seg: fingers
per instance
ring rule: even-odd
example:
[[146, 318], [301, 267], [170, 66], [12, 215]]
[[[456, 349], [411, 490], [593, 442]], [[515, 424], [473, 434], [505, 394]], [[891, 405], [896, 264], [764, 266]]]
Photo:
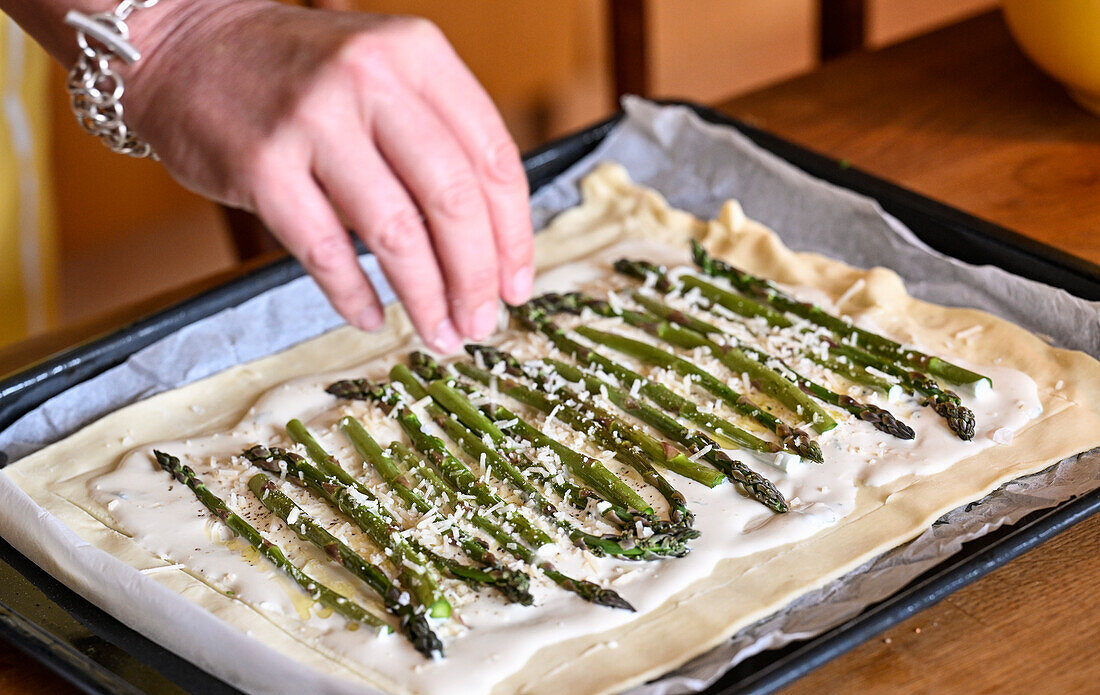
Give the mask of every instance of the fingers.
[[340, 223], [326, 198], [305, 167], [264, 167], [264, 181], [255, 187], [254, 195], [257, 211], [274, 234], [303, 265], [306, 271], [314, 278], [337, 312], [350, 323], [364, 330], [375, 330], [381, 327], [383, 320], [382, 306], [359, 264], [352, 244], [345, 229]]
[[391, 285], [405, 307], [417, 331], [431, 348], [444, 353], [454, 352], [462, 343], [451, 318], [446, 296], [444, 279], [429, 237], [416, 206], [371, 142], [362, 136], [345, 133], [343, 144], [318, 149], [314, 167], [332, 202], [359, 234], [377, 258]]
[[533, 280], [533, 235], [530, 218], [528, 184], [518, 151], [491, 99], [445, 40], [438, 49], [427, 53], [428, 57], [422, 97], [449, 128], [468, 158], [479, 180], [493, 226], [500, 276], [501, 296], [510, 304], [519, 304], [530, 298]]
[[432, 243], [446, 286], [451, 316], [460, 333], [472, 339], [483, 339], [495, 330], [499, 310], [500, 286], [496, 244], [486, 204], [476, 175], [463, 151], [450, 132], [416, 95], [409, 94], [401, 100], [401, 108], [379, 110], [374, 114], [373, 125], [375, 140], [386, 161], [402, 182], [427, 220]]

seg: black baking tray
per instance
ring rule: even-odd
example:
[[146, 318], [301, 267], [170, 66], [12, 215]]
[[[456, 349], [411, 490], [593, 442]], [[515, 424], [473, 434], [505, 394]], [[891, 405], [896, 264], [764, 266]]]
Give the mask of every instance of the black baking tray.
[[[0, 539], [0, 635], [83, 691], [96, 694], [187, 693], [231, 694], [239, 691], [126, 627], [57, 581]], [[1100, 510], [1100, 489], [1089, 494], [1034, 513], [1017, 522], [964, 545], [960, 553], [916, 579], [894, 595], [823, 635], [753, 656], [732, 669], [707, 691], [710, 695], [770, 693], [898, 623]], [[706, 121], [736, 128], [757, 144], [815, 176], [873, 198], [933, 248], [967, 262], [997, 265], [1018, 275], [1059, 287], [1085, 299], [1100, 300], [1100, 267], [944, 205], [698, 105], [684, 103]], [[169, 333], [304, 274], [300, 265], [286, 257], [111, 333], [56, 355], [0, 381], [0, 430], [51, 397], [124, 361], [129, 355]], [[540, 188], [592, 150], [624, 116], [620, 114], [526, 154], [524, 162], [532, 192]], [[7, 459], [0, 451], [0, 466]]]

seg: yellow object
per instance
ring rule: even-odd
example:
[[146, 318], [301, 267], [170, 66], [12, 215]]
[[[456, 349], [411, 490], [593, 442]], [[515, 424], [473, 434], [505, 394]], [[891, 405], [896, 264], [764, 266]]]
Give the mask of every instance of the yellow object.
[[1087, 109], [1100, 115], [1100, 0], [1004, 0], [1004, 12], [1011, 31], [1025, 52], [1041, 68], [1066, 86], [1071, 96]]
[[0, 345], [49, 328], [54, 315], [56, 253], [53, 236], [52, 204], [46, 176], [48, 165], [48, 103], [46, 98], [48, 57], [11, 20], [0, 13]]

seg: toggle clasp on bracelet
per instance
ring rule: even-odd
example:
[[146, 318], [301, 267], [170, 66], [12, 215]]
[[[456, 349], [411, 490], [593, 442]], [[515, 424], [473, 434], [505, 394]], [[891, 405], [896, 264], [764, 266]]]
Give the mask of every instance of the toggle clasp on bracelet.
[[88, 15], [71, 9], [64, 18], [65, 24], [75, 29], [80, 54], [68, 75], [67, 86], [74, 114], [79, 124], [85, 131], [98, 137], [113, 152], [139, 157], [157, 158], [148, 144], [129, 128], [124, 120], [121, 100], [125, 91], [122, 75], [110, 67], [111, 59], [118, 58], [130, 65], [141, 59], [141, 54], [130, 41], [130, 32], [126, 20], [135, 10], [148, 8], [158, 4], [161, 0], [121, 0], [113, 11]]
[[112, 15], [103, 14], [92, 17], [75, 10], [69, 10], [64, 19], [65, 24], [77, 30], [77, 40], [82, 52], [88, 53], [87, 36], [99, 42], [113, 54], [121, 58], [130, 65], [141, 59], [141, 53], [129, 42], [126, 24]]

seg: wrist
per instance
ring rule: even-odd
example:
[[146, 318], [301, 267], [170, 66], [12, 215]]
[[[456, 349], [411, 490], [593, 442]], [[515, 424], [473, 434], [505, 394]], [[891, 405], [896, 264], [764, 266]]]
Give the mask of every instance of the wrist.
[[127, 95], [124, 102], [135, 123], [143, 122], [150, 106], [156, 102], [158, 92], [164, 85], [166, 80], [187, 80], [189, 75], [201, 74], [201, 66], [194, 63], [196, 57], [188, 45], [198, 45], [204, 50], [218, 50], [217, 34], [244, 13], [272, 3], [268, 0], [163, 0], [155, 6], [133, 14], [128, 22], [132, 43], [142, 54], [142, 59], [130, 65], [121, 66], [120, 72], [127, 81]]

